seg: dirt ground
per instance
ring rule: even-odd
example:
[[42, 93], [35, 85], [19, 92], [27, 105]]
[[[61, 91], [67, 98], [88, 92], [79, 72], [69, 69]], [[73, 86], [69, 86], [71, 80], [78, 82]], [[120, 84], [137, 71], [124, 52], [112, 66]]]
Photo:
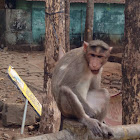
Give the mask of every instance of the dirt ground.
[[[9, 66], [10, 65], [15, 68], [15, 69], [20, 76], [28, 86], [40, 102], [42, 101], [41, 97], [43, 93], [43, 68], [44, 56], [44, 52], [36, 52], [30, 53], [32, 52], [26, 53], [13, 52], [5, 51], [0, 51], [0, 101], [1, 101], [5, 103], [25, 103], [25, 99], [22, 94], [15, 86], [8, 77], [7, 70]], [[9, 139], [10, 139], [15, 135], [20, 134], [20, 127], [15, 127], [6, 128], [8, 127], [3, 127], [2, 122], [0, 119], [0, 140]], [[25, 128], [25, 136], [26, 136], [34, 135], [35, 134], [27, 131], [27, 128]]]
[[[14, 85], [8, 77], [7, 72], [7, 70], [9, 65], [13, 66], [20, 76], [22, 78], [32, 91], [40, 102], [43, 102], [41, 101], [41, 97], [43, 94], [43, 74], [44, 76], [43, 70], [44, 64], [43, 66], [44, 60], [44, 52], [29, 52], [23, 53], [17, 52], [11, 51], [13, 52], [7, 51], [0, 51], [0, 101], [2, 101], [5, 103], [13, 103], [11, 102], [18, 103], [23, 103], [24, 105], [25, 100], [23, 96], [19, 91]], [[108, 62], [105, 66], [104, 68], [102, 82], [102, 86], [107, 88], [112, 96], [113, 96], [121, 92], [121, 64], [117, 63]], [[2, 121], [0, 119], [0, 140], [8, 140], [12, 139], [12, 137], [18, 135], [16, 134], [20, 134], [20, 127], [14, 127], [16, 126], [10, 127], [5, 127], [2, 125]], [[25, 129], [25, 135], [26, 137], [35, 135], [36, 132], [28, 132], [27, 126]]]

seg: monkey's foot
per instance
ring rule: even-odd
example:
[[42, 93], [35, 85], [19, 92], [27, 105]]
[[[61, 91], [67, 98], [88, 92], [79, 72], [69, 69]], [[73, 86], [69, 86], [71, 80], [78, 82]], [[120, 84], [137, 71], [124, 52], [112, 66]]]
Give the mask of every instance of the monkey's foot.
[[81, 121], [85, 126], [86, 124], [87, 128], [89, 128], [92, 132], [94, 135], [94, 136], [103, 137], [104, 137], [104, 134], [101, 127], [101, 124], [98, 120], [87, 117], [81, 120]]
[[100, 122], [96, 119], [94, 119], [86, 117], [87, 118], [82, 119], [81, 122], [87, 126], [92, 132], [94, 135], [95, 136], [96, 136], [109, 139], [112, 137], [113, 137], [113, 132], [107, 125]]
[[101, 128], [103, 133], [103, 137], [109, 139], [113, 137], [114, 135], [114, 133], [112, 129], [110, 128], [108, 127], [110, 126], [105, 125], [107, 124], [101, 123]]

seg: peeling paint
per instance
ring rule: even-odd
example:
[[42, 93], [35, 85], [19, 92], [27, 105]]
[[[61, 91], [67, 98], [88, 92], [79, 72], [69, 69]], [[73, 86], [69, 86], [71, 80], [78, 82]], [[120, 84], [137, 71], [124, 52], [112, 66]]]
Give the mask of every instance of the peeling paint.
[[[94, 35], [94, 39], [101, 39], [109, 43], [113, 42], [114, 44], [118, 44], [122, 42], [124, 35], [124, 5], [122, 4], [99, 4], [95, 3], [94, 10], [94, 25], [93, 29]], [[71, 3], [70, 16], [70, 34], [71, 44], [75, 43], [77, 41], [75, 40], [82, 41], [83, 41], [85, 24], [86, 12], [86, 4], [82, 3], [73, 3], [72, 5]]]
[[44, 39], [45, 37], [45, 4], [46, 3], [42, 2], [37, 3], [39, 2], [33, 2], [32, 9], [32, 31], [33, 41], [36, 42], [41, 42], [43, 38]]
[[[6, 29], [6, 34], [10, 34], [6, 36], [9, 44], [13, 41], [13, 44], [18, 43], [18, 44], [23, 43], [30, 43], [28, 44], [35, 43], [41, 43], [45, 36], [45, 6], [44, 2], [28, 2], [23, 0], [19, 1], [21, 2], [17, 1], [17, 8], [19, 9], [13, 10], [7, 10], [7, 17], [6, 22], [7, 20]], [[95, 3], [94, 12], [94, 38], [97, 39], [101, 39], [107, 42], [108, 43], [112, 42], [116, 44], [118, 44], [122, 41], [124, 33], [124, 5], [122, 4], [99, 4]], [[71, 44], [78, 45], [76, 46], [81, 46], [81, 43], [84, 39], [85, 18], [86, 16], [86, 4], [84, 3], [73, 3], [71, 4], [70, 19], [70, 36]], [[12, 36], [16, 35], [12, 41], [12, 37], [8, 37], [12, 34]]]
[[19, 10], [11, 9], [13, 10], [6, 9], [6, 40], [7, 44], [15, 45], [18, 44], [30, 44], [32, 42], [31, 31], [31, 13], [24, 10]]

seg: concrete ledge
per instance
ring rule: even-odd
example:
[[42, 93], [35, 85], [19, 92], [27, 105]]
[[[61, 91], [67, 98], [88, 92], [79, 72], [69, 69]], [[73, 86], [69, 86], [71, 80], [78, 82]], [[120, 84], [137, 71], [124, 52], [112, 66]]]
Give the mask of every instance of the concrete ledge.
[[[19, 125], [19, 127], [22, 123], [24, 108], [25, 105], [24, 104], [10, 103], [6, 103], [8, 104], [4, 104], [2, 112], [2, 122], [4, 126], [17, 125]], [[29, 125], [30, 125], [34, 124], [36, 120], [35, 121], [36, 114], [34, 110], [29, 106], [28, 106], [26, 119], [26, 123], [24, 124]]]

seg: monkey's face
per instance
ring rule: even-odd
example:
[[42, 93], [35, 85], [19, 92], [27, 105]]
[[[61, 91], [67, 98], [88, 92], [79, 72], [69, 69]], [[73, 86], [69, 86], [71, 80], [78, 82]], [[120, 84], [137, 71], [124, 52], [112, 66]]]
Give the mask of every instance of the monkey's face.
[[105, 64], [107, 60], [103, 54], [102, 55], [100, 54], [101, 55], [94, 53], [96, 52], [92, 52], [92, 51], [88, 53], [86, 57], [87, 57], [87, 61], [89, 66], [89, 68], [93, 74], [98, 74], [101, 67]]
[[86, 42], [84, 42], [84, 49], [85, 55], [89, 68], [93, 74], [98, 74], [100, 70], [101, 67], [107, 62], [108, 58], [110, 55], [110, 53], [112, 49], [112, 47], [110, 47], [105, 43], [104, 42], [99, 40], [94, 40], [96, 41], [92, 41], [88, 43]]
[[101, 46], [94, 46], [90, 47], [88, 50], [87, 48], [86, 57], [87, 61], [89, 66], [89, 68], [93, 74], [98, 74], [100, 70], [100, 69], [107, 61], [110, 54], [109, 50], [105, 49]]

